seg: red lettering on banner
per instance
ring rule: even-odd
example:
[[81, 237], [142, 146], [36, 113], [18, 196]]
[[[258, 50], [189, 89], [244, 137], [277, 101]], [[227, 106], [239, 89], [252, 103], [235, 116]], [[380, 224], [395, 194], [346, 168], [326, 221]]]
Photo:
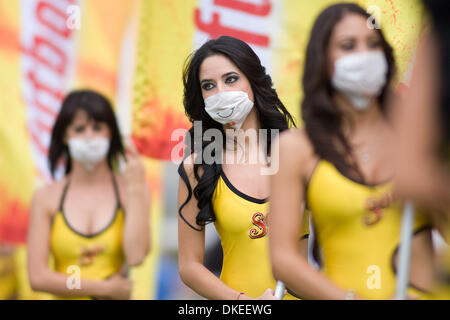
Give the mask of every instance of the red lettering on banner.
[[269, 38], [268, 36], [245, 31], [228, 27], [221, 25], [220, 20], [220, 15], [217, 13], [213, 13], [213, 17], [211, 23], [206, 23], [201, 20], [201, 10], [196, 7], [195, 14], [195, 23], [198, 29], [210, 35], [211, 38], [216, 38], [222, 35], [226, 35], [241, 39], [249, 44], [252, 44], [263, 47], [269, 47]]
[[31, 101], [27, 101], [27, 102], [36, 106], [38, 110], [43, 112], [47, 114], [49, 116], [53, 118], [56, 118], [57, 116], [57, 112], [53, 110], [44, 104], [39, 101], [36, 96], [37, 95], [33, 95], [33, 100]]
[[37, 91], [43, 91], [49, 94], [58, 100], [62, 100], [63, 96], [64, 96], [62, 92], [63, 91], [53, 89], [39, 81], [36, 77], [35, 72], [34, 70], [30, 70], [27, 74], [27, 79], [28, 79], [32, 82], [33, 86], [33, 88]]
[[[47, 27], [51, 29], [51, 30], [65, 38], [69, 37], [71, 33], [69, 29], [66, 26], [67, 16], [65, 12], [60, 10], [51, 3], [44, 2], [40, 2], [37, 7], [36, 12], [37, 17], [40, 22]], [[52, 12], [61, 17], [61, 23], [59, 27], [55, 24], [55, 20], [45, 19], [43, 15], [44, 10], [48, 10]]]
[[47, 132], [51, 132], [52, 128], [52, 127], [45, 124], [40, 120], [38, 118], [37, 122], [37, 126], [40, 131]]
[[215, 5], [224, 7], [244, 12], [252, 15], [261, 16], [265, 16], [269, 15], [272, 7], [270, 1], [271, 0], [262, 0], [262, 4], [255, 4], [238, 0], [214, 0]]
[[31, 138], [34, 144], [35, 145], [36, 145], [39, 151], [42, 155], [47, 155], [49, 150], [48, 147], [44, 146], [41, 142], [38, 134], [35, 133], [34, 130], [30, 130], [30, 132]]
[[[27, 53], [38, 61], [57, 72], [59, 74], [63, 76], [66, 65], [66, 56], [63, 51], [48, 40], [39, 36], [35, 36], [33, 40], [33, 46], [30, 50], [25, 49], [25, 53]], [[45, 46], [50, 49], [59, 56], [59, 65], [54, 63], [44, 56], [39, 54], [38, 50], [40, 46]]]
[[[22, 48], [22, 53], [27, 61], [24, 72], [26, 85], [29, 93], [26, 97], [26, 107], [33, 111], [33, 119], [29, 120], [28, 128], [34, 150], [40, 160], [47, 157], [49, 147], [47, 139], [51, 133], [53, 122], [57, 116], [60, 105], [64, 95], [64, 86], [69, 61], [69, 54], [72, 31], [66, 26], [67, 16], [63, 9], [68, 5], [77, 4], [79, 0], [67, 0], [59, 2], [40, 0], [29, 1], [33, 4], [33, 27], [28, 30], [30, 36]], [[48, 172], [42, 167], [37, 168], [38, 174], [43, 177], [49, 177]], [[43, 121], [42, 116], [46, 116], [47, 121]], [[44, 81], [52, 78], [51, 82]], [[51, 83], [56, 83], [54, 88]]]

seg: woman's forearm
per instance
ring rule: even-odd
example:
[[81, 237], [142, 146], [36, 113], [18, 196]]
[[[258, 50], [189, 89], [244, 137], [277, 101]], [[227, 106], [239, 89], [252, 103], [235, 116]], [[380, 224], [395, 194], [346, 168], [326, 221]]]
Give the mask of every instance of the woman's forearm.
[[30, 280], [31, 288], [36, 291], [46, 292], [55, 295], [67, 297], [84, 297], [88, 296], [95, 297], [106, 297], [106, 290], [104, 281], [100, 280], [88, 280], [81, 278], [76, 278], [76, 275], [67, 276], [61, 273], [49, 270], [47, 270], [37, 273], [30, 273]]
[[[198, 294], [210, 300], [234, 300], [238, 298], [239, 292], [233, 289], [228, 286], [218, 278], [210, 271], [200, 263], [189, 263], [187, 264], [180, 264], [179, 270], [180, 276], [184, 283]], [[245, 298], [241, 296], [240, 298]]]
[[272, 255], [273, 263], [273, 270], [275, 278], [283, 282], [293, 292], [305, 299], [331, 299], [344, 300], [348, 292], [340, 288], [317, 270], [308, 265], [307, 260], [300, 256], [300, 254], [293, 252], [283, 252], [278, 249], [278, 253]]
[[138, 189], [128, 189], [127, 210], [125, 217], [125, 222], [123, 240], [123, 246], [127, 263], [129, 266], [138, 265], [145, 259], [150, 247], [149, 230], [149, 216], [150, 214], [148, 205], [146, 199], [148, 195], [145, 188], [140, 188]]
[[[449, 186], [450, 176], [447, 170], [441, 166], [437, 162], [433, 165], [435, 166], [429, 165], [429, 171], [427, 169], [428, 177], [423, 177], [422, 181], [426, 179], [425, 187], [424, 190], [420, 190], [426, 195], [426, 205], [432, 208], [435, 206], [435, 209], [446, 212], [449, 212], [448, 209], [450, 205], [450, 190]], [[419, 191], [417, 197], [421, 197]]]

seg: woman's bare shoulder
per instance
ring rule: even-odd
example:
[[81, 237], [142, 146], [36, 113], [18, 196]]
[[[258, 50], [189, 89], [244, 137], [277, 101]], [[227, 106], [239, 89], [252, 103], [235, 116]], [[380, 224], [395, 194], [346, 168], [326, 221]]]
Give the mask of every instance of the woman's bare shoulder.
[[[191, 183], [194, 182], [195, 178], [194, 171], [194, 164], [200, 160], [197, 158], [198, 154], [196, 153], [192, 153], [183, 160], [182, 165], [187, 176], [191, 182]], [[200, 167], [198, 172], [199, 176], [201, 176], [203, 171], [201, 167]]]
[[280, 150], [288, 151], [292, 159], [306, 159], [314, 156], [314, 149], [304, 128], [296, 128], [285, 131], [280, 134], [279, 140], [279, 144]]
[[40, 208], [39, 212], [44, 212], [50, 214], [56, 213], [59, 208], [60, 201], [62, 196], [63, 190], [67, 182], [67, 178], [63, 178], [63, 179], [42, 185], [43, 186], [38, 187], [34, 193], [32, 201], [32, 208]]
[[[279, 158], [279, 166], [292, 177], [298, 177], [306, 183], [311, 175], [313, 171], [318, 158], [314, 151], [314, 149], [305, 130], [295, 128], [280, 134], [279, 140], [273, 147], [278, 148]], [[274, 151], [272, 148], [272, 155]]]

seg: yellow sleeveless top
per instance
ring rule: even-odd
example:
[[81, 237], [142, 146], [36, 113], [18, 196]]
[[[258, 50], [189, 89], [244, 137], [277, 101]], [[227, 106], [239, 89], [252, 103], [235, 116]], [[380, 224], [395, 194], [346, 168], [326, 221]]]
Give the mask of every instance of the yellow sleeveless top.
[[[435, 292], [436, 299], [445, 300], [450, 300], [450, 223], [447, 219], [443, 228], [442, 235], [447, 244], [448, 244], [447, 249], [444, 250], [439, 258], [438, 273], [439, 279], [439, 283], [438, 287]], [[447, 144], [444, 148], [444, 152], [443, 158], [446, 159], [448, 166], [450, 163], [450, 144]], [[450, 214], [449, 210], [445, 213], [448, 215]]]
[[[54, 217], [51, 229], [51, 252], [54, 258], [55, 271], [62, 273], [70, 277], [74, 276], [78, 273], [81, 279], [100, 280], [106, 279], [119, 271], [125, 260], [122, 248], [122, 238], [124, 223], [124, 212], [121, 206], [117, 186], [113, 176], [114, 187], [117, 200], [117, 205], [113, 217], [108, 225], [100, 231], [94, 234], [85, 235], [72, 228], [67, 220], [63, 209], [64, 199], [69, 185], [69, 181], [65, 186], [60, 204], [60, 208]], [[54, 297], [57, 299], [73, 299], [65, 297]], [[92, 297], [82, 297], [77, 299], [92, 299]]]
[[[441, 254], [439, 258], [438, 271], [438, 276], [439, 283], [434, 293], [436, 299], [441, 300], [450, 300], [450, 245]], [[444, 234], [443, 236], [448, 245], [450, 238], [450, 229], [448, 223], [445, 229], [444, 227]]]
[[[438, 299], [446, 300], [450, 300], [450, 223], [447, 219], [444, 229], [443, 233], [443, 237], [448, 245], [447, 249], [441, 254], [443, 255], [441, 259], [442, 261], [440, 266], [438, 266], [439, 270], [440, 281], [440, 285], [436, 293]], [[445, 157], [447, 160], [447, 164], [450, 164], [450, 142], [446, 147]], [[449, 212], [446, 213], [449, 214]]]
[[[273, 276], [270, 262], [268, 236], [269, 229], [267, 223], [269, 204], [267, 199], [256, 199], [241, 192], [234, 187], [222, 171], [213, 194], [212, 201], [213, 207], [216, 217], [215, 226], [220, 238], [223, 250], [223, 263], [220, 279], [230, 287], [251, 297], [255, 298], [263, 294], [266, 289], [270, 288], [275, 289], [276, 282]], [[299, 241], [301, 236], [307, 237], [309, 233], [309, 218], [305, 214], [303, 235], [299, 235]], [[297, 299], [288, 293], [283, 299]]]
[[[361, 184], [350, 179], [338, 171], [334, 165], [327, 161], [321, 159], [315, 169], [307, 190], [307, 200], [308, 206], [312, 213], [312, 221], [320, 250], [322, 260], [322, 271], [338, 285], [347, 290], [353, 289], [357, 295], [367, 299], [389, 299], [394, 297], [396, 284], [393, 257], [398, 249], [399, 243], [402, 213], [402, 207], [400, 203], [394, 201], [391, 196], [392, 184], [388, 183], [372, 186]], [[421, 214], [416, 212], [414, 226], [414, 234], [431, 227], [428, 222]], [[411, 289], [411, 284], [407, 295], [418, 297], [427, 297], [417, 288]]]

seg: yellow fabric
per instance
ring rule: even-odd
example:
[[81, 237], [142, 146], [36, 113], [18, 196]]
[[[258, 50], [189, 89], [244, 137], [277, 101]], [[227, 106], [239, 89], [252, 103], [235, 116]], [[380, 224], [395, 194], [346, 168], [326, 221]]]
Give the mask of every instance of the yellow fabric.
[[[52, 294], [32, 290], [29, 279], [27, 268], [27, 249], [25, 244], [21, 244], [16, 246], [14, 250], [15, 272], [17, 280], [17, 300], [51, 300], [54, 298]], [[50, 256], [49, 263], [49, 267], [53, 267], [53, 258], [54, 257]]]
[[[435, 299], [444, 300], [450, 300], [450, 246], [446, 246], [448, 247], [442, 251], [438, 257], [438, 264], [437, 266], [439, 278], [439, 282], [438, 286], [434, 292], [433, 291]], [[443, 229], [443, 237], [448, 245], [450, 237], [450, 227], [447, 222], [446, 225]]]
[[8, 255], [0, 255], [0, 300], [4, 300], [13, 298], [17, 293], [18, 285], [17, 281], [16, 268], [13, 254]]
[[[312, 213], [314, 229], [320, 247], [323, 260], [322, 271], [337, 284], [348, 290], [353, 289], [357, 295], [367, 299], [389, 299], [394, 297], [395, 291], [395, 276], [392, 264], [392, 257], [399, 244], [402, 210], [401, 204], [391, 200], [392, 183], [387, 183], [371, 187], [352, 181], [343, 175], [328, 161], [320, 160], [310, 181], [307, 193], [307, 201]], [[414, 226], [414, 231], [427, 227], [428, 222], [423, 216], [416, 212]], [[380, 218], [377, 222], [377, 214]]]
[[[220, 279], [236, 291], [243, 292], [250, 297], [258, 297], [268, 288], [275, 289], [276, 282], [272, 274], [269, 252], [266, 219], [269, 206], [269, 202], [257, 203], [244, 198], [233, 191], [228, 180], [228, 186], [222, 175], [218, 181], [212, 200], [214, 210], [216, 217], [215, 226], [221, 240], [223, 251], [223, 264]], [[309, 234], [308, 216], [305, 214], [304, 230], [303, 234]], [[283, 299], [296, 299], [288, 294]], [[258, 217], [257, 213], [264, 215], [264, 223], [261, 216]], [[254, 225], [253, 221], [261, 226]]]
[[435, 293], [435, 298], [441, 300], [450, 300], [450, 250], [448, 249], [443, 253], [444, 257], [442, 258], [443, 262], [442, 266], [440, 266], [440, 274], [442, 278], [437, 289]]
[[[53, 221], [51, 233], [51, 251], [54, 257], [55, 271], [63, 273], [70, 276], [72, 273], [67, 269], [71, 266], [79, 267], [81, 279], [101, 280], [109, 277], [119, 271], [124, 262], [124, 257], [122, 247], [122, 238], [124, 223], [124, 211], [120, 208], [118, 208], [110, 225], [107, 228], [93, 236], [84, 236], [75, 231], [70, 227], [61, 211], [57, 212]], [[55, 297], [58, 299], [68, 299], [65, 297]], [[75, 299], [90, 299], [89, 297]]]

